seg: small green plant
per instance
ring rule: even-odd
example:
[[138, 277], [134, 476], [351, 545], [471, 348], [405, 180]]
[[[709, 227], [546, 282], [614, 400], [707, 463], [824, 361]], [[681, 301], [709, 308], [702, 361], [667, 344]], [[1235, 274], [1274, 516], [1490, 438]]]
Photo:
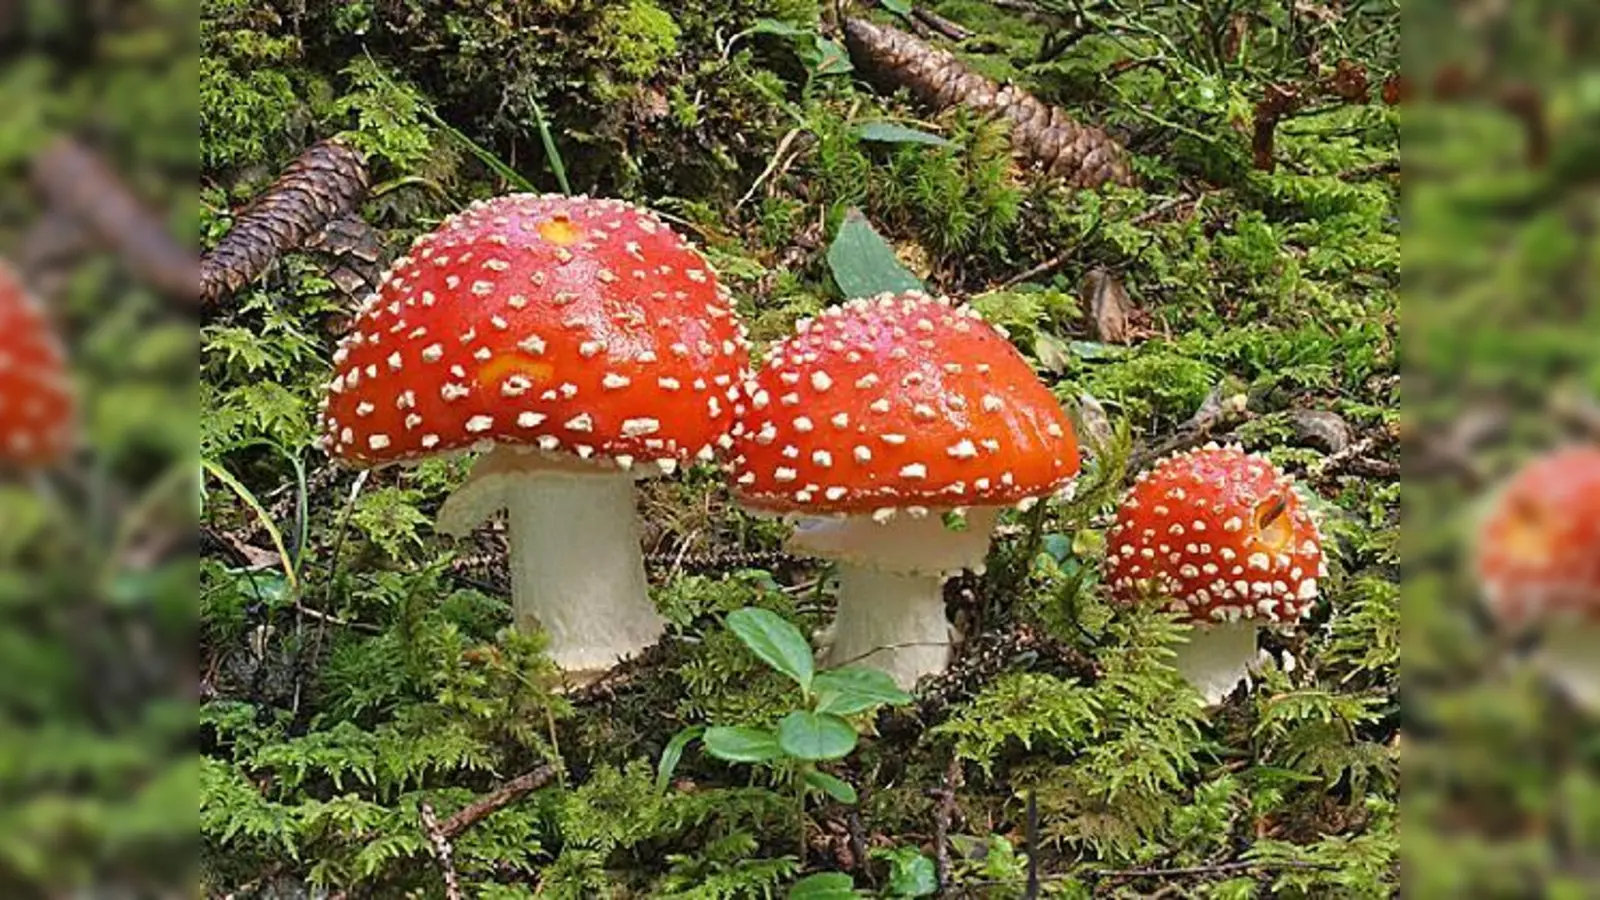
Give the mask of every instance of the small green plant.
[[907, 704], [912, 698], [881, 671], [854, 665], [816, 672], [811, 647], [798, 629], [774, 612], [747, 606], [727, 615], [727, 626], [753, 654], [776, 671], [791, 679], [799, 689], [798, 705], [782, 717], [775, 728], [742, 725], [734, 726], [692, 727], [679, 733], [664, 752], [657, 781], [664, 786], [688, 744], [699, 737], [711, 756], [729, 762], [767, 765], [793, 786], [803, 802], [807, 793], [818, 792], [847, 805], [857, 802], [857, 793], [849, 783], [816, 767], [818, 762], [843, 758], [856, 748], [860, 736], [848, 716], [871, 714], [886, 706]]

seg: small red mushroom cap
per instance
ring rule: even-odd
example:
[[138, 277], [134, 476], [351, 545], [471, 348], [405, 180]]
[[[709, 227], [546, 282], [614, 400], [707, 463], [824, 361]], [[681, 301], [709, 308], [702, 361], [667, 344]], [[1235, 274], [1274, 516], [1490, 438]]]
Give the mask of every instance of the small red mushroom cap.
[[1571, 618], [1591, 622], [1600, 621], [1600, 448], [1576, 447], [1554, 452], [1528, 464], [1510, 480], [1494, 502], [1480, 532], [1476, 556], [1476, 567], [1488, 603], [1497, 618], [1512, 626], [1528, 625], [1540, 620]]
[[665, 470], [692, 457], [711, 460], [718, 446], [726, 448], [749, 348], [728, 293], [702, 255], [654, 215], [620, 200], [521, 194], [477, 202], [417, 241], [407, 255], [395, 261], [334, 355], [335, 369], [323, 416], [324, 446], [336, 458], [367, 465], [410, 460], [452, 450], [499, 443], [628, 467], [635, 461], [659, 463]]
[[67, 455], [71, 447], [75, 406], [67, 375], [64, 351], [48, 320], [14, 272], [0, 262], [0, 467], [34, 468], [50, 465]]
[[1187, 611], [1195, 622], [1232, 621], [1257, 617], [1282, 624], [1297, 621], [1308, 611], [1318, 594], [1318, 578], [1327, 574], [1318, 528], [1295, 494], [1291, 480], [1267, 460], [1236, 447], [1209, 446], [1172, 455], [1140, 474], [1123, 501], [1108, 535], [1106, 574], [1116, 599], [1133, 603], [1150, 589], [1170, 598], [1172, 608]]
[[1069, 418], [1008, 339], [970, 308], [915, 292], [849, 301], [797, 326], [797, 333], [773, 346], [765, 366], [746, 384], [745, 410], [736, 433], [734, 452], [735, 488], [742, 501], [753, 508], [786, 513], [891, 515], [896, 510], [998, 506], [1050, 495], [1068, 485], [1079, 470], [1079, 453]]

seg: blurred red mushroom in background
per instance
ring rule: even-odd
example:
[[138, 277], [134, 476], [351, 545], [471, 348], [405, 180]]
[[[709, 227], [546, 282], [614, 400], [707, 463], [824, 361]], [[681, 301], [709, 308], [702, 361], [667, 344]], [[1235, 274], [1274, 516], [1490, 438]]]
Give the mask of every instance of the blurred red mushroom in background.
[[1600, 447], [1573, 447], [1553, 452], [1526, 465], [1499, 492], [1479, 533], [1475, 562], [1485, 601], [1497, 621], [1512, 631], [1529, 631], [1540, 635], [1532, 662], [1579, 705], [1600, 712]]
[[48, 319], [9, 264], [0, 261], [0, 469], [24, 470], [48, 467], [70, 454], [74, 432], [75, 405], [67, 373], [65, 352]]
[[417, 241], [408, 255], [394, 263], [336, 353], [323, 419], [324, 445], [333, 456], [361, 466], [405, 462], [454, 451], [487, 450], [438, 515], [438, 530], [460, 537], [501, 508], [507, 509], [514, 613], [519, 625], [538, 624], [550, 637], [549, 654], [564, 671], [591, 676], [657, 641], [666, 625], [648, 597], [634, 503], [633, 480], [673, 471], [692, 460], [711, 461], [727, 445], [749, 353], [743, 330], [726, 290], [702, 255], [652, 214], [621, 201], [558, 196], [513, 195], [475, 204]]
[[1261, 624], [1294, 625], [1308, 612], [1318, 595], [1318, 579], [1327, 573], [1318, 529], [1292, 488], [1291, 480], [1263, 458], [1238, 448], [1213, 445], [1176, 454], [1141, 473], [1122, 503], [1108, 535], [1106, 578], [1116, 599], [1131, 603], [1155, 593], [1195, 626], [1188, 643], [1178, 649], [1176, 667], [1210, 704], [1218, 703], [1240, 682], [1257, 653], [1256, 634]]
[[[797, 332], [772, 348], [765, 365], [748, 384], [745, 414], [735, 434], [735, 490], [742, 503], [756, 511], [805, 516], [791, 543], [800, 551], [839, 561], [840, 587], [830, 660], [838, 665], [858, 661], [884, 670], [907, 689], [922, 676], [944, 670], [951, 642], [941, 587], [946, 576], [967, 569], [981, 570], [1000, 509], [1043, 499], [1069, 486], [1080, 468], [1077, 445], [1068, 416], [1008, 339], [971, 310], [915, 292], [849, 301], [797, 326]], [[965, 528], [948, 528], [943, 513], [965, 512]]]

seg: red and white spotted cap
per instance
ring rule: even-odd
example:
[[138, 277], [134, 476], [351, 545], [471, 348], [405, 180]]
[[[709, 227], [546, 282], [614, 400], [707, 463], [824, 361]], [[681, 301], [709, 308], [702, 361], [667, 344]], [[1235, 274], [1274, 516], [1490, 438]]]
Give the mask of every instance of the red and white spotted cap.
[[1557, 619], [1600, 624], [1600, 447], [1575, 447], [1560, 450], [1529, 463], [1511, 479], [1497, 498], [1479, 534], [1475, 565], [1490, 608], [1499, 620], [1516, 627]]
[[71, 450], [75, 404], [67, 375], [64, 351], [48, 320], [11, 268], [0, 262], [0, 467], [33, 468], [47, 466], [65, 457]]
[[1319, 530], [1292, 487], [1292, 481], [1261, 456], [1213, 444], [1172, 455], [1140, 474], [1121, 504], [1107, 540], [1107, 576], [1115, 598], [1131, 603], [1152, 587], [1197, 623], [1258, 618], [1284, 624], [1300, 620], [1318, 596], [1318, 578], [1327, 574]]
[[667, 471], [689, 458], [712, 460], [719, 446], [726, 449], [748, 357], [748, 343], [727, 292], [702, 254], [651, 213], [620, 200], [522, 194], [477, 202], [424, 237], [392, 265], [377, 293], [366, 302], [338, 350], [323, 417], [324, 447], [334, 456], [365, 466], [411, 460], [447, 451], [500, 444], [630, 469], [637, 460]]
[[797, 326], [797, 333], [773, 346], [766, 364], [746, 385], [745, 409], [734, 445], [735, 490], [743, 503], [758, 510], [813, 515], [866, 514], [884, 522], [901, 509], [917, 516], [929, 510], [1012, 505], [1048, 496], [1068, 486], [1079, 470], [1079, 453], [1069, 418], [1009, 340], [970, 308], [915, 292], [849, 301]]

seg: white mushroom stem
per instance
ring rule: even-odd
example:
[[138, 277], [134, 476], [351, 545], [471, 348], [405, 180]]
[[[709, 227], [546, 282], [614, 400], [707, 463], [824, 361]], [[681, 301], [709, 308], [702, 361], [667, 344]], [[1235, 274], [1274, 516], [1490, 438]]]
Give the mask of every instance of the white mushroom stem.
[[1573, 621], [1547, 630], [1533, 659], [1535, 665], [1579, 706], [1594, 713], [1600, 713], [1600, 624]]
[[1196, 623], [1190, 632], [1188, 641], [1176, 648], [1175, 667], [1184, 678], [1199, 691], [1207, 706], [1219, 704], [1246, 675], [1257, 658], [1256, 637], [1259, 623], [1254, 618], [1212, 623]]
[[833, 642], [826, 661], [830, 665], [861, 665], [884, 670], [901, 688], [910, 690], [921, 676], [943, 671], [949, 661], [952, 630], [945, 616], [941, 576], [892, 573], [849, 563], [840, 563], [838, 608], [833, 627]]
[[942, 588], [946, 576], [967, 568], [981, 571], [999, 510], [982, 507], [967, 513], [965, 527], [955, 531], [946, 526], [938, 510], [917, 517], [901, 511], [881, 522], [867, 515], [802, 521], [790, 543], [798, 551], [838, 561], [840, 582], [831, 645], [824, 660], [827, 665], [864, 665], [886, 671], [902, 689], [911, 689], [922, 676], [942, 672], [949, 662], [953, 631], [945, 616]]
[[634, 503], [634, 476], [614, 469], [552, 462], [547, 458], [500, 448], [481, 458], [467, 482], [445, 501], [435, 526], [442, 533], [463, 537], [500, 508], [506, 509], [514, 622], [523, 630], [541, 629], [549, 638], [547, 653], [562, 671], [583, 675], [604, 671], [655, 643], [664, 632], [666, 623], [649, 599]]

